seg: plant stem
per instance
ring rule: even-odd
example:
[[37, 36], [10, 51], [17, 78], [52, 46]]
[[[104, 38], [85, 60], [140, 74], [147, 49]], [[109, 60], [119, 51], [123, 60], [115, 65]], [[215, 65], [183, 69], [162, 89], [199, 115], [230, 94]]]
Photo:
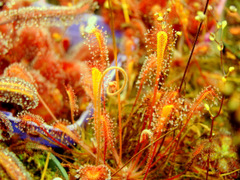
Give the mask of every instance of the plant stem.
[[97, 155], [96, 164], [100, 163], [99, 162], [100, 154], [100, 133], [101, 111], [101, 90], [105, 75], [111, 70], [116, 69], [114, 70], [118, 70], [122, 73], [124, 80], [123, 79], [123, 84], [116, 92], [112, 93], [107, 88], [107, 94], [111, 96], [115, 95], [119, 95], [121, 91], [122, 92], [126, 85], [128, 80], [127, 75], [127, 73], [121, 67], [113, 66], [108, 68], [102, 73], [101, 78], [99, 82], [99, 88], [98, 86], [99, 92], [98, 90], [97, 105], [96, 115], [97, 123], [97, 127], [98, 125], [97, 132]]
[[48, 106], [45, 102], [41, 97], [38, 92], [37, 95], [39, 99], [45, 108], [51, 116], [56, 123], [57, 121], [57, 119]]
[[128, 3], [127, 5], [126, 0], [121, 0], [122, 6], [124, 17], [126, 23], [130, 23], [130, 20], [128, 10]]
[[44, 168], [41, 178], [41, 180], [45, 180], [44, 179], [46, 172], [49, 162], [50, 156], [51, 153], [49, 152], [48, 151], [47, 156]]
[[[212, 117], [211, 118], [211, 126], [209, 138], [209, 143], [212, 143], [212, 137], [213, 131], [214, 121], [220, 114], [223, 104], [224, 99], [224, 95], [222, 95], [222, 97], [220, 107], [218, 112], [216, 116]], [[206, 180], [208, 180], [209, 170], [210, 156], [210, 148], [208, 152], [207, 167]]]
[[[203, 22], [202, 20], [198, 28], [198, 29], [194, 42], [189, 58], [186, 66], [182, 80], [180, 85], [179, 88], [178, 92], [180, 93], [182, 88], [183, 83], [188, 69], [189, 67], [189, 65], [191, 61], [194, 50], [199, 36], [200, 32]], [[205, 8], [203, 13], [204, 13], [205, 16], [207, 9], [209, 2], [209, 0], [207, 0], [206, 3]]]
[[114, 176], [122, 169], [129, 163], [132, 161], [130, 160], [133, 160], [137, 155], [138, 157], [138, 154], [142, 153], [142, 152], [154, 144], [164, 137], [169, 134], [176, 129], [178, 128], [175, 128], [165, 134], [161, 136], [157, 139], [151, 143], [150, 143], [145, 147], [138, 152], [133, 156], [120, 168], [115, 172], [112, 174], [112, 178]]
[[[111, 25], [112, 36], [113, 42], [113, 48], [114, 54], [115, 66], [118, 66], [117, 59], [117, 51], [116, 40], [114, 28], [114, 18], [113, 11], [112, 0], [108, 0], [109, 7], [110, 11]], [[122, 128], [121, 111], [121, 104], [120, 93], [117, 94], [118, 104], [118, 115], [119, 137], [119, 163], [121, 162], [122, 156]], [[117, 90], [119, 90], [119, 75], [117, 69], [116, 70], [116, 76], [117, 86]]]

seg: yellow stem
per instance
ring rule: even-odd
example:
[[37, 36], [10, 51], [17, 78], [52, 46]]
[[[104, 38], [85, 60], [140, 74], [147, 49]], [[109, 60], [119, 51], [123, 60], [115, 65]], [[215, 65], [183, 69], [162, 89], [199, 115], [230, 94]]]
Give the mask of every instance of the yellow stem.
[[46, 172], [49, 162], [50, 156], [51, 153], [49, 152], [48, 151], [47, 156], [44, 168], [41, 178], [41, 180], [45, 180], [44, 179]]
[[230, 175], [238, 171], [240, 171], [240, 169], [236, 169], [236, 170], [226, 173], [220, 175], [221, 177]]

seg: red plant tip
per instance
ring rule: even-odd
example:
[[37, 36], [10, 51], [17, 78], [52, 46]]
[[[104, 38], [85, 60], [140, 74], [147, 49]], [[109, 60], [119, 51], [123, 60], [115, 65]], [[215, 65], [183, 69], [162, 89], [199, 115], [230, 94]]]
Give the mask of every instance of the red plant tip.
[[152, 139], [153, 134], [151, 130], [146, 129], [144, 130], [143, 130], [140, 137], [140, 141], [141, 143], [146, 140], [148, 139], [146, 138]]
[[76, 178], [80, 180], [109, 180], [111, 179], [110, 170], [104, 165], [100, 165], [96, 166], [92, 165], [85, 165], [81, 167], [77, 170], [77, 175], [75, 175]]

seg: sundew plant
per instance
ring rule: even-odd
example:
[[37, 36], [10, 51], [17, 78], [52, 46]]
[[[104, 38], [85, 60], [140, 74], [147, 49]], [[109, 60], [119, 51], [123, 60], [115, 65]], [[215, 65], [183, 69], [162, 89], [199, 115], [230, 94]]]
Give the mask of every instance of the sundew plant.
[[169, 0], [163, 1], [149, 0], [5, 0], [0, 3], [0, 155], [0, 179], [53, 179], [106, 180], [203, 179], [238, 179], [240, 168], [239, 160], [240, 106], [240, 63], [240, 9], [240, 3], [236, 0]]

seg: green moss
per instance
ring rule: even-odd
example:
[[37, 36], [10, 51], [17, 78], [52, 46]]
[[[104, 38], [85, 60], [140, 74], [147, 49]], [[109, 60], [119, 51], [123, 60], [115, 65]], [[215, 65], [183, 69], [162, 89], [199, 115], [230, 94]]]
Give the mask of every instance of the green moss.
[[[21, 154], [18, 154], [19, 159], [22, 161], [25, 166], [27, 170], [35, 180], [40, 180], [41, 178], [42, 172], [44, 168], [46, 160], [46, 156], [47, 156], [45, 152], [39, 151], [34, 151], [33, 154], [28, 154], [25, 152]], [[54, 169], [49, 166], [48, 165], [47, 173], [46, 171], [45, 179], [50, 180], [54, 178], [55, 177], [61, 177], [61, 173], [56, 169], [54, 167]]]

